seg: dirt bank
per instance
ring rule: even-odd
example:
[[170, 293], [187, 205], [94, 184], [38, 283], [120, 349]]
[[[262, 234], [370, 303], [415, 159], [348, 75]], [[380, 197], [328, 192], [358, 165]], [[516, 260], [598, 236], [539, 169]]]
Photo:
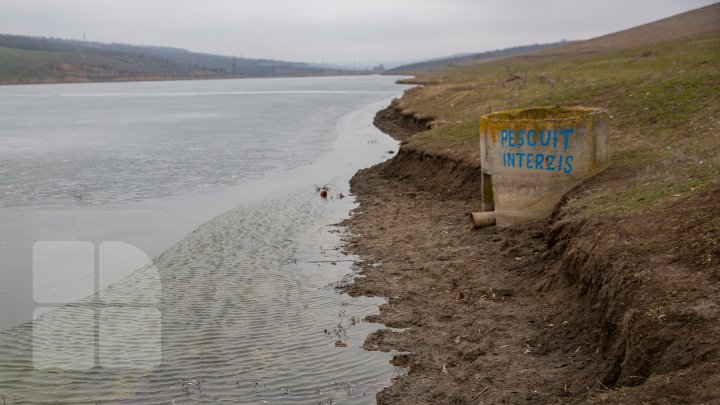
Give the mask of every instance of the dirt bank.
[[401, 108], [397, 99], [394, 99], [390, 106], [378, 112], [374, 119], [374, 125], [387, 134], [391, 134], [394, 138], [402, 141], [406, 140], [414, 134], [431, 128], [432, 117], [424, 116], [415, 114], [409, 111], [405, 111]]
[[[588, 190], [621, 185], [623, 173], [612, 168], [571, 192], [552, 218], [518, 227], [469, 230], [467, 212], [479, 209], [479, 169], [473, 161], [436, 153], [405, 142], [396, 158], [357, 173], [350, 186], [361, 205], [346, 223], [351, 233], [346, 249], [363, 257], [361, 276], [348, 289], [351, 294], [389, 297], [378, 318], [382, 324], [405, 331], [381, 330], [369, 336], [364, 345], [369, 350], [396, 350], [409, 353], [395, 357], [394, 364], [408, 366], [409, 372], [377, 396], [379, 404], [456, 403], [642, 403], [710, 403], [720, 400], [718, 296], [720, 272], [715, 265], [720, 258], [720, 187], [717, 183], [691, 196], [682, 196], [639, 214], [606, 214], [584, 217], [569, 214], [586, 204]], [[375, 125], [403, 140], [429, 124], [427, 117], [411, 117], [394, 105], [378, 114]]]

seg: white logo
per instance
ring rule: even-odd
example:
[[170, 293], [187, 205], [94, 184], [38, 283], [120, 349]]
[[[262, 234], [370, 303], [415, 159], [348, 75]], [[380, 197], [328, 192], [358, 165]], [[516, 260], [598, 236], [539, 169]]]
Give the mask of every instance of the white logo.
[[[159, 366], [161, 361], [161, 314], [158, 306], [161, 295], [160, 277], [150, 258], [138, 248], [123, 242], [107, 241], [100, 244], [96, 255], [94, 243], [85, 241], [42, 241], [33, 245], [33, 298], [43, 306], [35, 310], [33, 326], [33, 363], [35, 368], [46, 369], [86, 370], [94, 367], [144, 369]], [[119, 275], [128, 275], [119, 283], [114, 283]]]

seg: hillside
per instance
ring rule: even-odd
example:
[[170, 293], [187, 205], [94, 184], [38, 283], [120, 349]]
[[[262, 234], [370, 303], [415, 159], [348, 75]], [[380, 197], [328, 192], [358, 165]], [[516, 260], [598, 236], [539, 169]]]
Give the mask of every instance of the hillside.
[[9, 35], [0, 35], [0, 84], [103, 81], [200, 78], [242, 77], [299, 76], [337, 74], [338, 70], [318, 67], [300, 63], [261, 59], [240, 58], [192, 52], [177, 48], [113, 44]]
[[454, 56], [443, 58], [439, 58], [396, 67], [388, 71], [389, 74], [395, 74], [418, 73], [424, 71], [430, 71], [445, 68], [457, 68], [474, 62], [483, 61], [487, 61], [546, 49], [550, 49], [567, 45], [575, 42], [569, 42], [564, 41], [554, 43], [530, 45], [513, 47], [478, 53], [465, 54], [458, 56]]
[[[377, 115], [377, 126], [403, 140], [399, 153], [392, 160], [357, 174], [351, 185], [361, 207], [347, 223], [351, 232], [348, 250], [364, 257], [363, 277], [347, 288], [351, 294], [391, 297], [376, 320], [396, 329], [381, 330], [366, 339], [365, 348], [410, 353], [396, 356], [392, 363], [409, 367], [409, 372], [377, 396], [380, 404], [449, 403], [716, 403], [720, 402], [720, 183], [720, 37], [718, 20], [720, 5], [716, 5], [629, 30], [561, 48], [417, 75], [419, 85]], [[610, 110], [611, 167], [567, 194], [550, 219], [513, 227], [468, 231], [466, 213], [480, 208], [478, 118], [489, 111], [547, 105], [586, 105]]]
[[387, 73], [421, 75], [441, 70], [454, 69], [470, 65], [515, 57], [525, 57], [529, 58], [558, 55], [589, 53], [623, 49], [720, 32], [720, 8], [715, 4], [678, 15], [621, 31], [582, 41], [559, 42], [515, 47], [454, 57], [441, 58], [395, 67]]
[[546, 50], [538, 53], [542, 55], [599, 52], [611, 50], [625, 49], [640, 46], [694, 37], [716, 33], [720, 33], [720, 4], [714, 4], [674, 16], [625, 30], [613, 33], [552, 50]]

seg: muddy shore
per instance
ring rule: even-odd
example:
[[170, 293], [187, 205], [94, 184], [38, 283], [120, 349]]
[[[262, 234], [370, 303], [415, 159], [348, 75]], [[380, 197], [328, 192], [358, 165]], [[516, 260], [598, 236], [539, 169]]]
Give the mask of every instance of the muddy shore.
[[[642, 251], [640, 241], [650, 235], [675, 234], [680, 228], [706, 225], [668, 220], [666, 210], [690, 215], [696, 207], [717, 211], [720, 187], [713, 187], [694, 200], [693, 206], [662, 206], [653, 215], [657, 222], [647, 223], [648, 216], [609, 222], [597, 217], [580, 222], [563, 221], [565, 202], [550, 219], [507, 229], [493, 227], [471, 231], [466, 213], [479, 209], [480, 175], [476, 162], [414, 147], [408, 139], [429, 125], [427, 117], [413, 117], [392, 105], [376, 115], [376, 126], [403, 142], [397, 157], [355, 174], [350, 188], [360, 205], [344, 224], [350, 230], [345, 249], [362, 257], [360, 276], [346, 290], [352, 295], [381, 296], [389, 298], [374, 321], [403, 330], [383, 329], [369, 335], [364, 344], [365, 349], [404, 352], [393, 359], [393, 364], [408, 367], [408, 373], [377, 395], [378, 404], [465, 403], [710, 403], [720, 398], [720, 376], [717, 355], [718, 327], [717, 298], [720, 287], [692, 268], [692, 251], [660, 255], [671, 241]], [[584, 190], [601, 185], [619, 176], [612, 168], [569, 193], [564, 202], [582, 199]], [[674, 288], [683, 295], [683, 304], [665, 308], [660, 304], [666, 290]], [[643, 273], [643, 264], [651, 260], [654, 267], [680, 262], [660, 278]]]

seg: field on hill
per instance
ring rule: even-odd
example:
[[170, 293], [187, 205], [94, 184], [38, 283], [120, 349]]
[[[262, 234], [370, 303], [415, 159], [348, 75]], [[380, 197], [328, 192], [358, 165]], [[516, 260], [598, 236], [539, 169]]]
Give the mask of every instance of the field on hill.
[[178, 48], [151, 46], [138, 46], [114, 43], [110, 44], [51, 38], [0, 34], [0, 84], [22, 84], [68, 82], [83, 82], [217, 78], [334, 75], [344, 73], [338, 69], [315, 66], [304, 63], [225, 56], [194, 52]]
[[0, 47], [0, 84], [50, 83], [65, 82], [79, 82], [129, 80], [158, 80], [170, 78], [193, 78], [212, 77], [218, 74], [207, 69], [194, 69], [189, 66], [183, 66], [175, 63], [149, 58], [131, 58], [121, 55], [97, 53], [81, 53], [57, 51], [30, 50]]
[[33, 75], [40, 70], [41, 74], [50, 76], [54, 74], [53, 70], [48, 68], [49, 66], [48, 62], [60, 63], [70, 54], [66, 53], [38, 51], [29, 51], [3, 47], [0, 47], [0, 58], [3, 62], [0, 66], [0, 76], [4, 77], [7, 76], [17, 77], [20, 81], [29, 75]]
[[[352, 293], [392, 297], [378, 318], [388, 326], [407, 328], [402, 333], [385, 330], [368, 337], [367, 348], [411, 352], [396, 358], [398, 364], [409, 366], [409, 373], [379, 395], [379, 403], [413, 403], [418, 400], [447, 403], [549, 402], [636, 403], [711, 403], [720, 400], [720, 198], [720, 33], [695, 31], [661, 43], [644, 39], [647, 29], [640, 29], [636, 42], [631, 31], [588, 43], [454, 69], [419, 74], [412, 82], [419, 84], [377, 116], [378, 126], [404, 140], [397, 158], [358, 174], [352, 184], [362, 206], [348, 224], [352, 233], [349, 250], [384, 266], [364, 266], [362, 278], [349, 288]], [[550, 220], [504, 229], [487, 228], [470, 234], [464, 226], [465, 213], [480, 208], [478, 118], [489, 111], [549, 105], [580, 105], [606, 108], [611, 114], [611, 164], [608, 169], [569, 192]], [[718, 6], [712, 6], [694, 16], [718, 15]], [[666, 25], [681, 33], [683, 24]]]

